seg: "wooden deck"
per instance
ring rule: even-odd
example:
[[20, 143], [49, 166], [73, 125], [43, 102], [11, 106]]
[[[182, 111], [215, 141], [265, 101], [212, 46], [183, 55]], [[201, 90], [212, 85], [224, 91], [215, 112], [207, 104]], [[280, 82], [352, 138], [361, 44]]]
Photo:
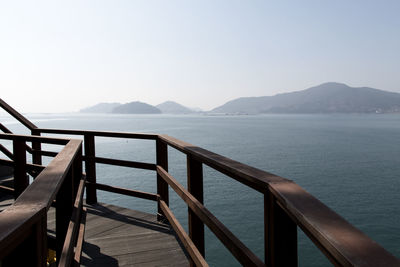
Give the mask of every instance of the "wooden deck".
[[[155, 215], [106, 204], [100, 204], [93, 205], [85, 205], [87, 212], [85, 239], [83, 247], [83, 252], [81, 260], [81, 266], [105, 266], [109, 267], [120, 266], [141, 266], [145, 267], [156, 266], [189, 266], [189, 262], [183, 250], [181, 245], [177, 240], [175, 233], [169, 225], [158, 222]], [[50, 208], [48, 215], [48, 233], [54, 236], [55, 214], [55, 208]], [[13, 197], [10, 195], [0, 194], [0, 212], [13, 203]]]
[[175, 234], [169, 225], [157, 222], [156, 216], [151, 214], [141, 212], [106, 204], [99, 204], [93, 205], [86, 205], [87, 211], [85, 238], [81, 262], [81, 266], [178, 266], [188, 266], [189, 262], [176, 238]]

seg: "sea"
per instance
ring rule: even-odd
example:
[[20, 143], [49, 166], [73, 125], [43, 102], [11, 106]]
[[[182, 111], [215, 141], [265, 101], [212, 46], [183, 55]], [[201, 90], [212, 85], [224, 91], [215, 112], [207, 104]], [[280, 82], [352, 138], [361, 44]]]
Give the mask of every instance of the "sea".
[[[127, 115], [105, 114], [24, 114], [40, 128], [78, 129], [167, 134], [195, 145], [252, 166], [278, 175], [294, 181], [396, 256], [400, 256], [400, 114], [327, 114], [305, 115], [249, 115], [235, 116], [223, 115], [213, 116], [200, 114], [192, 115]], [[204, 165], [204, 190], [205, 206], [247, 246], [264, 260], [263, 221], [263, 195]], [[97, 137], [96, 142], [96, 156], [155, 163], [155, 142], [147, 140], [133, 140]], [[98, 182], [149, 192], [156, 192], [156, 174], [152, 171], [140, 170], [97, 164]], [[206, 227], [206, 259], [211, 266], [241, 266], [210, 230]], [[298, 230], [299, 266], [331, 266], [331, 264], [302, 231]], [[98, 201], [105, 202], [156, 214], [155, 202], [98, 191]], [[173, 148], [169, 148], [169, 171], [182, 185], [186, 186], [186, 156]], [[187, 206], [170, 188], [170, 207], [180, 222], [187, 230]], [[4, 125], [16, 133], [28, 133], [20, 124], [3, 114], [0, 118]], [[46, 149], [58, 149], [52, 145]]]

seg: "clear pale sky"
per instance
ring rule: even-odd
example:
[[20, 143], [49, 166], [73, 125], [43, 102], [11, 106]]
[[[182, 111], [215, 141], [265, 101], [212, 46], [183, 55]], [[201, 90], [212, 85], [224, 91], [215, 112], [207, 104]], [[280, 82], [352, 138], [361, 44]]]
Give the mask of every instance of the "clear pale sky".
[[187, 106], [211, 109], [237, 97], [272, 95], [282, 92], [301, 90], [328, 81], [342, 82], [352, 86], [368, 86], [390, 91], [400, 92], [400, 1], [368, 1], [364, 0], [322, 1], [269, 1], [201, 0], [119, 1], [80, 0], [76, 1], [0, 1], [0, 97], [22, 112], [63, 112], [74, 111], [101, 102], [121, 102], [140, 101], [155, 105], [167, 100], [173, 100]]

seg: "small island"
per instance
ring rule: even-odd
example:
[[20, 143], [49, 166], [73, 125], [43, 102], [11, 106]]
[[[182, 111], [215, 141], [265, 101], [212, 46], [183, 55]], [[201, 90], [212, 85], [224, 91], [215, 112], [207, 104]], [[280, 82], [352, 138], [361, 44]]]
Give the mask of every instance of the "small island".
[[133, 102], [132, 102], [115, 107], [112, 111], [112, 113], [121, 114], [160, 114], [161, 110], [155, 107], [145, 103], [137, 101]]

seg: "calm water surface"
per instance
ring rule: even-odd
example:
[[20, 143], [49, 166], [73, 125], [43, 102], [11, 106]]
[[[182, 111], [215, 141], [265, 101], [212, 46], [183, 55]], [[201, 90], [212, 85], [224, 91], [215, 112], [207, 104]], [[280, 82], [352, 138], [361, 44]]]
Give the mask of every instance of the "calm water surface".
[[[41, 128], [87, 129], [157, 133], [164, 133], [239, 161], [293, 180], [379, 243], [396, 256], [400, 258], [400, 193], [400, 115], [274, 115], [252, 116], [205, 116], [201, 115], [185, 116], [159, 115], [38, 115], [30, 114], [29, 118]], [[205, 205], [249, 247], [263, 259], [263, 200], [262, 195], [249, 189], [225, 176], [205, 167], [204, 176]], [[149, 162], [155, 162], [155, 144], [151, 141], [141, 141], [106, 138], [97, 138], [96, 154], [101, 156]], [[98, 181], [155, 193], [156, 178], [154, 172], [100, 165], [97, 166]], [[240, 265], [214, 236], [208, 231], [206, 235], [206, 257], [212, 266], [236, 266]], [[299, 254], [300, 266], [330, 266], [330, 264], [307, 238], [299, 230]], [[138, 200], [109, 193], [99, 192], [99, 201], [106, 202], [154, 213], [156, 209], [155, 203], [144, 200]], [[171, 174], [186, 186], [186, 157], [170, 147], [169, 152], [169, 166]], [[171, 207], [182, 224], [187, 228], [187, 208], [170, 188]], [[16, 132], [23, 132], [21, 127], [4, 117], [0, 116], [7, 126]]]

